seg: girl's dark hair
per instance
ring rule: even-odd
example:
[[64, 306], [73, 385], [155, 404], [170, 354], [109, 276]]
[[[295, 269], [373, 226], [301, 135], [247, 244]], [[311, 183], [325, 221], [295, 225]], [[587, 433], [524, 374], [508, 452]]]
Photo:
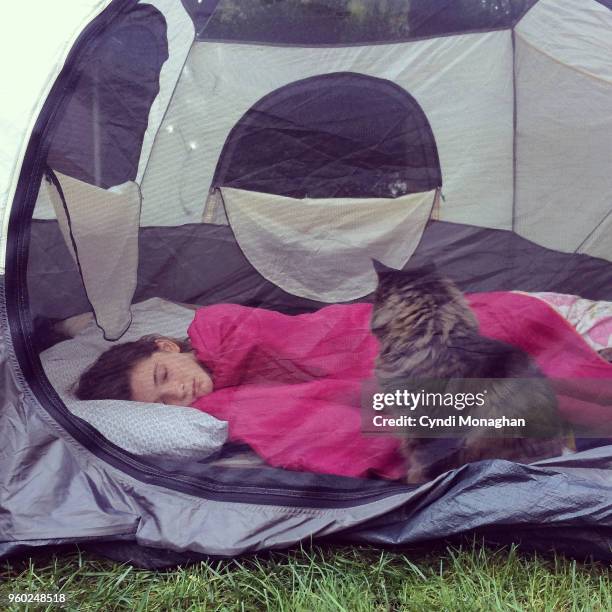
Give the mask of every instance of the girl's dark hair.
[[192, 349], [188, 339], [180, 340], [157, 335], [147, 335], [136, 341], [119, 344], [112, 347], [103, 353], [80, 377], [74, 391], [77, 398], [81, 400], [107, 399], [124, 400], [131, 400], [130, 375], [135, 366], [140, 362], [160, 350], [156, 342], [161, 339], [171, 340], [177, 344], [182, 352], [188, 352]]

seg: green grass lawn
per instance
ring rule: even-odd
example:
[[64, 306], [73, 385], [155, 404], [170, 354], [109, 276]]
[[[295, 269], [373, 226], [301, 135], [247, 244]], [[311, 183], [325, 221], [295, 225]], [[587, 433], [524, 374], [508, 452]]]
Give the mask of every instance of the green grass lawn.
[[346, 610], [351, 612], [409, 610], [489, 611], [496, 610], [587, 610], [612, 611], [612, 568], [599, 564], [581, 564], [561, 557], [547, 558], [520, 554], [515, 549], [494, 550], [475, 544], [467, 547], [441, 549], [434, 554], [400, 552], [361, 547], [304, 547], [288, 552], [228, 561], [204, 563], [170, 571], [146, 571], [77, 553], [1, 566], [0, 610], [55, 610], [58, 606], [7, 605], [10, 592], [66, 593], [68, 610], [149, 610], [153, 611], [198, 610], [259, 610], [320, 612]]

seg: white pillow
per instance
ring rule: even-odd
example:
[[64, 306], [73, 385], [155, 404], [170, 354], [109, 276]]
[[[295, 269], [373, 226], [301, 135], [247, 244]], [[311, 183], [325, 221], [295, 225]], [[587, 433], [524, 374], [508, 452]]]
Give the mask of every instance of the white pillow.
[[[96, 428], [109, 440], [129, 452], [141, 455], [160, 455], [187, 458], [201, 458], [218, 450], [227, 439], [227, 423], [193, 408], [115, 400], [79, 401], [74, 395], [72, 389], [83, 371], [93, 363], [102, 352], [117, 343], [104, 340], [101, 330], [92, 321], [73, 338], [60, 343], [41, 353], [41, 360], [48, 378], [70, 411]], [[180, 338], [187, 337], [187, 329], [193, 318], [194, 311], [158, 298], [154, 298], [132, 306], [132, 325], [118, 343], [136, 340], [144, 335], [154, 333]]]

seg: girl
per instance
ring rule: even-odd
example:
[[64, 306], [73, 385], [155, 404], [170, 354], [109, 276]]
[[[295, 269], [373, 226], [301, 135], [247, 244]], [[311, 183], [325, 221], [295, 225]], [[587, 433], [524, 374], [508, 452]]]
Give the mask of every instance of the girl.
[[[288, 316], [272, 311], [229, 304], [200, 308], [188, 330], [189, 342], [160, 337], [146, 337], [136, 342], [115, 346], [101, 356], [81, 377], [76, 394], [81, 399], [127, 399], [195, 407], [229, 423], [229, 439], [246, 443], [272, 466], [298, 470], [361, 477], [374, 475], [390, 479], [403, 478], [407, 470], [399, 451], [399, 439], [388, 435], [363, 436], [360, 409], [364, 383], [372, 378], [378, 343], [370, 330], [371, 304], [332, 305], [310, 314]], [[560, 412], [569, 422], [585, 427], [598, 427], [607, 437], [612, 431], [612, 367], [585, 343], [575, 330], [544, 301], [522, 294], [502, 292], [473, 294], [467, 298], [479, 321], [481, 333], [515, 345], [530, 353], [547, 376], [560, 379], [558, 394]]]
[[200, 308], [188, 330], [189, 342], [152, 336], [110, 348], [81, 376], [76, 393], [80, 399], [126, 399], [194, 407], [229, 423], [229, 439], [246, 443], [271, 465], [296, 470], [351, 476], [376, 476], [392, 479], [402, 478], [404, 466], [396, 437], [382, 435], [366, 436], [361, 434], [360, 406], [363, 381], [371, 377], [378, 345], [369, 328], [371, 305], [365, 304], [328, 306], [314, 313], [290, 316], [267, 310], [228, 304]]

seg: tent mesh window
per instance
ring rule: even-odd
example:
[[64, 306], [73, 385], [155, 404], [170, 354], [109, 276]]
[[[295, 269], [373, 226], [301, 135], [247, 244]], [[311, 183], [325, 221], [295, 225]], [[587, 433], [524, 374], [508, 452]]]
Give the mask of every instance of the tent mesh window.
[[228, 137], [215, 174], [214, 185], [283, 195], [295, 198], [366, 197], [392, 198], [409, 193], [428, 191], [440, 187], [442, 181], [435, 140], [425, 114], [411, 95], [391, 82], [357, 74], [329, 74], [294, 83], [272, 93], [252, 107], [239, 121]]

